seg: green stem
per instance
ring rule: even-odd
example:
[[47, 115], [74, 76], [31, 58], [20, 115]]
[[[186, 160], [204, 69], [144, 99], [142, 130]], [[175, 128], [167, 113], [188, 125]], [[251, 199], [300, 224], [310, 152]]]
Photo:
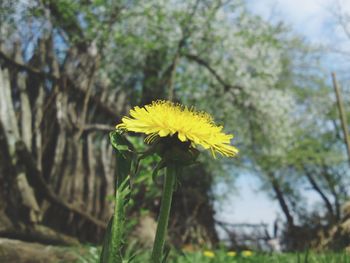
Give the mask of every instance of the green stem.
[[161, 263], [163, 258], [164, 245], [165, 241], [168, 223], [171, 205], [174, 186], [176, 179], [176, 167], [168, 165], [163, 188], [162, 198], [157, 228], [152, 254], [152, 263]]
[[122, 262], [122, 259], [120, 255], [120, 250], [121, 246], [123, 222], [122, 218], [122, 214], [121, 212], [123, 208], [121, 207], [122, 205], [120, 201], [120, 197], [118, 196], [118, 192], [117, 190], [116, 199], [114, 214], [112, 223], [111, 238], [111, 254], [110, 252], [108, 263], [118, 262]]

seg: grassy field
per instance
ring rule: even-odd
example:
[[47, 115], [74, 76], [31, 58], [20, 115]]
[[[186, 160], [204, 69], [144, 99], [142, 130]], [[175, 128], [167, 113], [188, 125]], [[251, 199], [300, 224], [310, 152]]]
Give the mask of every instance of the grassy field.
[[232, 257], [228, 256], [224, 253], [217, 253], [214, 257], [210, 258], [205, 256], [201, 253], [195, 253], [191, 254], [186, 254], [175, 259], [169, 262], [183, 263], [187, 262], [200, 263], [209, 263], [213, 262], [222, 263], [226, 262], [239, 263], [239, 262], [244, 263], [350, 263], [350, 255], [344, 253], [336, 254], [335, 253], [325, 254], [306, 253], [300, 254], [280, 254], [270, 255], [256, 254], [248, 257], [238, 256]]
[[[181, 253], [172, 251], [168, 258], [168, 263], [350, 263], [350, 254], [345, 252], [341, 253], [317, 253], [313, 252], [297, 253], [268, 254], [256, 253], [254, 252], [238, 253], [220, 250], [222, 251], [208, 251], [186, 252], [181, 252]], [[125, 262], [136, 263], [145, 263], [149, 262], [150, 254], [141, 252], [139, 253], [133, 253], [129, 250], [126, 255], [132, 261], [125, 260]], [[99, 249], [91, 247], [88, 254], [80, 258], [79, 263], [92, 263], [99, 262]]]

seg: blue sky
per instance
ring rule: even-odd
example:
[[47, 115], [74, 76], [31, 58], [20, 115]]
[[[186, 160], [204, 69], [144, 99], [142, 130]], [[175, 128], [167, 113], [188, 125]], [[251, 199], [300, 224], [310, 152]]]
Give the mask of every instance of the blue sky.
[[[265, 19], [274, 23], [282, 21], [298, 34], [304, 37], [307, 42], [314, 44], [321, 45], [331, 51], [327, 55], [325, 54], [323, 62], [330, 71], [335, 70], [349, 78], [348, 73], [350, 51], [349, 38], [344, 32], [344, 30], [339, 24], [338, 13], [350, 15], [350, 0], [246, 0], [249, 10], [256, 14], [261, 16]], [[334, 52], [334, 50], [339, 50], [348, 52], [348, 56]], [[347, 28], [350, 35], [350, 27]], [[348, 19], [348, 25], [350, 25], [349, 17]]]
[[[247, 0], [249, 10], [254, 13], [273, 23], [282, 21], [298, 34], [304, 37], [307, 42], [314, 44], [320, 44], [326, 46], [335, 46], [346, 49], [349, 46], [343, 32], [336, 22], [334, 14], [338, 9], [336, 3], [339, 3], [342, 12], [350, 13], [350, 0]], [[276, 201], [271, 201], [265, 192], [259, 191], [260, 183], [254, 175], [244, 174], [239, 177], [236, 181], [236, 187], [226, 199], [216, 203], [217, 219], [233, 223], [260, 223], [262, 222], [272, 224], [275, 219], [279, 214], [284, 221], [284, 218]], [[313, 205], [318, 202], [318, 198], [314, 193], [308, 194], [308, 205]], [[338, 58], [331, 58], [328, 56], [325, 60], [326, 67], [333, 71], [333, 64], [328, 61], [333, 61]], [[219, 185], [216, 190], [218, 192], [225, 190], [225, 186]]]
[[282, 21], [289, 25], [298, 33], [302, 34], [310, 41], [315, 43], [330, 44], [334, 41], [334, 36], [338, 39], [343, 37], [343, 33], [336, 25], [334, 17], [334, 13], [337, 12], [339, 5], [341, 8], [342, 12], [350, 12], [350, 0], [247, 0], [249, 10], [256, 14], [257, 14], [270, 21]]

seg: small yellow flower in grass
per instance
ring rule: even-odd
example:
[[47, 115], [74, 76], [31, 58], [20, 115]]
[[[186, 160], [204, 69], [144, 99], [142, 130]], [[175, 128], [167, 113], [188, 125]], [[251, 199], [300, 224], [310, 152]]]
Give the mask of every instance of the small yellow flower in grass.
[[214, 258], [215, 257], [215, 253], [214, 252], [209, 250], [205, 250], [203, 253], [204, 256], [210, 258]]
[[238, 254], [234, 251], [229, 251], [228, 253], [227, 251], [227, 256], [232, 257], [234, 257]]
[[253, 255], [253, 252], [249, 250], [243, 250], [242, 252], [242, 256], [247, 257], [249, 257]]
[[126, 117], [122, 118], [122, 123], [116, 126], [117, 129], [123, 129], [129, 131], [141, 133], [148, 135], [145, 140], [149, 144], [159, 137], [167, 137], [176, 136], [180, 142], [190, 142], [192, 146], [196, 145], [200, 145], [206, 149], [210, 149], [215, 158], [215, 152], [227, 157], [233, 157], [238, 153], [238, 149], [229, 144], [234, 135], [226, 134], [222, 131], [223, 127], [215, 124], [211, 116], [206, 113], [193, 110], [178, 104], [167, 101], [156, 101], [143, 107], [134, 107], [130, 112], [130, 117]]

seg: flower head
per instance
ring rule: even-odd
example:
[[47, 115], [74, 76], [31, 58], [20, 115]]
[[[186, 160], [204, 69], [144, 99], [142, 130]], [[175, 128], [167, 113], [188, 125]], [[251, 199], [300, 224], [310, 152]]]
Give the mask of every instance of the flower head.
[[228, 253], [227, 251], [227, 256], [232, 257], [234, 257], [238, 254], [234, 251], [229, 251]]
[[249, 257], [253, 255], [253, 252], [249, 250], [243, 250], [242, 252], [242, 256], [247, 257]]
[[206, 113], [193, 110], [178, 104], [167, 101], [156, 101], [143, 107], [134, 107], [130, 112], [130, 117], [126, 117], [122, 118], [122, 123], [116, 126], [119, 129], [135, 132], [144, 133], [148, 135], [145, 140], [149, 144], [159, 137], [167, 137], [176, 136], [180, 142], [190, 142], [192, 146], [196, 145], [200, 145], [206, 149], [210, 149], [214, 157], [216, 152], [228, 157], [234, 156], [238, 153], [238, 149], [229, 144], [233, 135], [226, 134], [222, 131], [223, 127], [215, 124], [211, 116]]
[[210, 258], [214, 258], [215, 257], [215, 253], [214, 252], [209, 250], [205, 250], [203, 253], [204, 256]]

